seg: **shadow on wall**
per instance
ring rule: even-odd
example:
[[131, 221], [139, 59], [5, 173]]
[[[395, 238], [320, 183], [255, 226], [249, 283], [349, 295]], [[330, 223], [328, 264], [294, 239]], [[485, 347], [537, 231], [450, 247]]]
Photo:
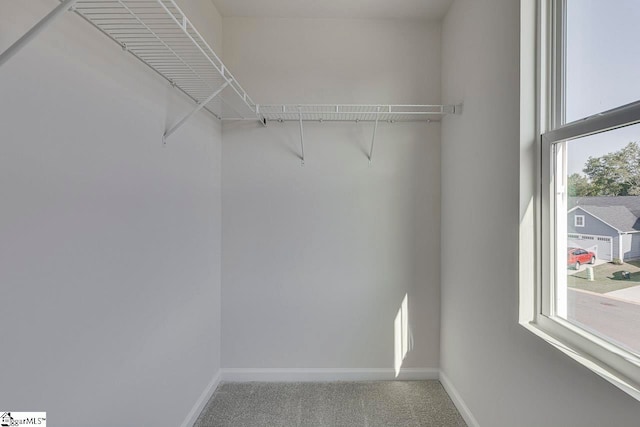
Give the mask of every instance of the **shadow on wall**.
[[398, 377], [404, 360], [409, 351], [413, 348], [413, 340], [409, 328], [408, 298], [408, 294], [405, 295], [394, 320], [394, 361], [395, 377]]

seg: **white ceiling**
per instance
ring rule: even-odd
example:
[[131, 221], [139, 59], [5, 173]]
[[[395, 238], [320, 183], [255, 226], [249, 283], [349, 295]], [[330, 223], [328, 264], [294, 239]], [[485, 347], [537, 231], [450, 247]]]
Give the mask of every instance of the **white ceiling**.
[[352, 18], [375, 19], [380, 18], [438, 20], [444, 16], [453, 0], [212, 0], [221, 14], [225, 17], [271, 17], [294, 18]]

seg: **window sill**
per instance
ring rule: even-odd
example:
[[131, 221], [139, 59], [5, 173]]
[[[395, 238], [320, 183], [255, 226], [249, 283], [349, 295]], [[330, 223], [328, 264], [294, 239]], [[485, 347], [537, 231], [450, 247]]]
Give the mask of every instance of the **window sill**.
[[640, 402], [640, 387], [619, 372], [604, 363], [581, 349], [572, 346], [558, 336], [551, 328], [543, 326], [543, 323], [552, 322], [549, 318], [539, 322], [534, 321], [521, 323], [521, 325], [529, 331], [553, 346], [574, 360], [600, 376], [631, 396]]

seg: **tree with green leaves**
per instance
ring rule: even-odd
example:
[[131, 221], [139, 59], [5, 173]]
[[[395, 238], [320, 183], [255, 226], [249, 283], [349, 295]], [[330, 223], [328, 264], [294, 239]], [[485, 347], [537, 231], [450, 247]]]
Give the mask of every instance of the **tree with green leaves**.
[[617, 196], [640, 195], [640, 146], [635, 142], [631, 142], [619, 151], [606, 154], [599, 157], [589, 157], [583, 170], [586, 176], [575, 173], [568, 177], [568, 186], [569, 196]]
[[592, 186], [586, 176], [576, 173], [574, 173], [568, 177], [568, 195], [574, 197], [579, 196], [583, 197], [586, 196], [590, 196], [594, 195], [591, 191]]

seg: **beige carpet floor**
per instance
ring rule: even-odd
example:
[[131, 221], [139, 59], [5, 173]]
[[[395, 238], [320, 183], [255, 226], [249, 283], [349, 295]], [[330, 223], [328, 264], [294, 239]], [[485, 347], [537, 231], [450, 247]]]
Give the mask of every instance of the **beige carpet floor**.
[[375, 427], [379, 426], [400, 427], [466, 427], [465, 423], [439, 381], [380, 381], [375, 382], [293, 383], [227, 383], [220, 385], [198, 418], [195, 427], [263, 427], [267, 426], [298, 427]]

